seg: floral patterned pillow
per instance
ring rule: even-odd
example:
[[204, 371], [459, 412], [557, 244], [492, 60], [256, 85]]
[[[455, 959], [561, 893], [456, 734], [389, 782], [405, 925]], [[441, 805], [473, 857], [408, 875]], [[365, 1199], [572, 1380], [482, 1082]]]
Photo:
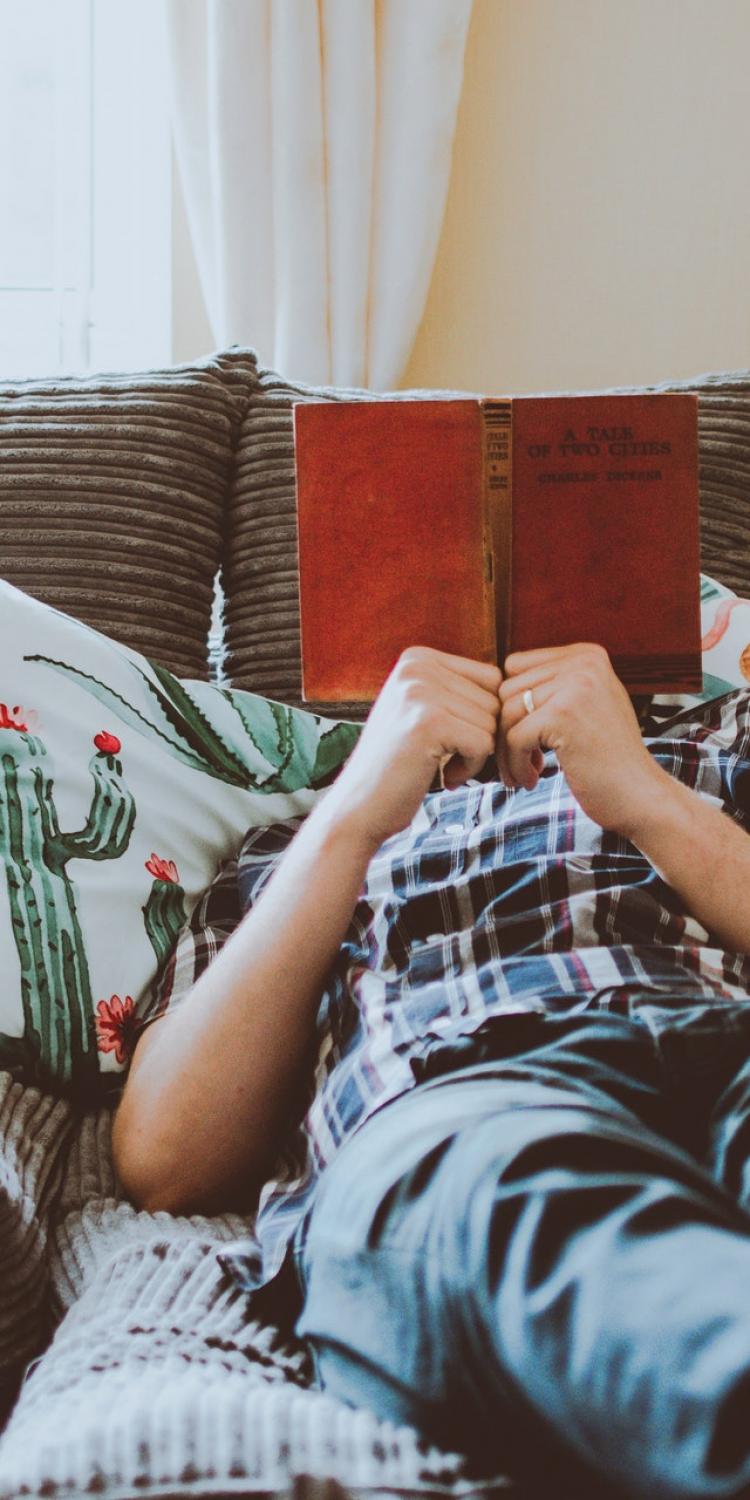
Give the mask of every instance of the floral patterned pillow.
[[706, 575], [701, 575], [701, 600], [703, 671], [703, 690], [700, 696], [702, 701], [707, 701], [750, 683], [750, 600], [739, 597], [731, 590]]
[[142, 656], [0, 581], [0, 964], [0, 1067], [47, 1089], [92, 1099], [118, 1080], [150, 991], [194, 905], [222, 862], [236, 853], [249, 825], [264, 825], [307, 812], [351, 751], [362, 725], [328, 719], [245, 692], [176, 677]]
[[700, 574], [701, 625], [703, 664], [703, 687], [699, 694], [657, 695], [641, 700], [639, 718], [644, 735], [657, 735], [668, 719], [703, 702], [708, 702], [736, 689], [750, 687], [750, 600], [738, 597], [734, 592], [706, 574]]

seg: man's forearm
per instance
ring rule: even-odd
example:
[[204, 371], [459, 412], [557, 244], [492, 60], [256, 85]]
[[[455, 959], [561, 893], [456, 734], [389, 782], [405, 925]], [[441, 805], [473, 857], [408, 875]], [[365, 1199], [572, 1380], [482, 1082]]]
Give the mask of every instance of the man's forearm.
[[129, 1195], [146, 1206], [178, 1209], [213, 1206], [241, 1183], [260, 1183], [269, 1170], [286, 1129], [314, 1032], [314, 1021], [328, 970], [339, 952], [373, 854], [383, 841], [410, 824], [442, 761], [455, 755], [462, 777], [475, 775], [495, 746], [500, 668], [420, 646], [404, 651], [381, 689], [349, 761], [299, 832], [254, 908], [177, 1010], [152, 1024], [139, 1039], [114, 1128], [115, 1163]]
[[114, 1142], [117, 1168], [130, 1195], [146, 1207], [182, 1210], [213, 1206], [214, 1198], [242, 1179], [249, 1185], [269, 1168], [290, 1109], [310, 1043], [321, 991], [350, 921], [374, 849], [364, 830], [343, 814], [328, 792], [312, 812], [289, 847], [260, 898], [178, 1009], [150, 1026], [141, 1037], [115, 1123]]
[[750, 835], [720, 808], [658, 767], [661, 775], [654, 777], [634, 823], [626, 830], [628, 838], [644, 853], [666, 882], [681, 896], [689, 912], [731, 952], [750, 953]]

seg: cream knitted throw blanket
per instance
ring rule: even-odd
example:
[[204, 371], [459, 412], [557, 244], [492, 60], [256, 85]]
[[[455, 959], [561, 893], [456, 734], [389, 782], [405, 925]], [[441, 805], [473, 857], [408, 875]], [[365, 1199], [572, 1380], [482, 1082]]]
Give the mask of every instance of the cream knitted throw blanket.
[[361, 1491], [462, 1493], [506, 1489], [501, 1479], [478, 1485], [467, 1480], [461, 1459], [426, 1448], [412, 1430], [380, 1422], [366, 1410], [354, 1411], [308, 1385], [304, 1351], [281, 1341], [275, 1329], [247, 1318], [245, 1298], [223, 1276], [215, 1254], [221, 1242], [249, 1231], [248, 1222], [233, 1216], [184, 1218], [138, 1212], [120, 1198], [112, 1169], [107, 1109], [74, 1121], [69, 1107], [0, 1077], [0, 1223], [3, 1284], [0, 1355], [7, 1390], [43, 1347], [55, 1322], [53, 1340], [30, 1368], [0, 1442], [0, 1500], [22, 1495], [66, 1499], [93, 1494], [110, 1497], [275, 1494], [311, 1500]]

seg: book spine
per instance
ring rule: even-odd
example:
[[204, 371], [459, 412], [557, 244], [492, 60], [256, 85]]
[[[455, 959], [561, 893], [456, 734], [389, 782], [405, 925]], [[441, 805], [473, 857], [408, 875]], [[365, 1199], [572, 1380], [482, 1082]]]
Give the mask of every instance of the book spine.
[[493, 570], [495, 609], [497, 662], [502, 663], [507, 653], [511, 612], [512, 504], [512, 399], [485, 399], [480, 403], [483, 423], [483, 458], [486, 524], [488, 528], [488, 543]]

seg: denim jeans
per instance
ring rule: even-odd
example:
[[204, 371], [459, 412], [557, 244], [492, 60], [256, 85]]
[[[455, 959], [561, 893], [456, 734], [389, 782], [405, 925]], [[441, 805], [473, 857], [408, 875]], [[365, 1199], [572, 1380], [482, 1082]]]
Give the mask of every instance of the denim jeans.
[[377, 1112], [348, 1140], [324, 1174], [293, 1253], [304, 1302], [295, 1330], [308, 1344], [320, 1385], [346, 1401], [418, 1428], [429, 1441], [466, 1453], [475, 1472], [503, 1471], [545, 1485], [546, 1496], [750, 1497], [750, 1008], [733, 1001], [711, 1008], [677, 999], [622, 1015], [539, 1016], [524, 1027], [497, 1025], [492, 1056], [431, 1079]]

